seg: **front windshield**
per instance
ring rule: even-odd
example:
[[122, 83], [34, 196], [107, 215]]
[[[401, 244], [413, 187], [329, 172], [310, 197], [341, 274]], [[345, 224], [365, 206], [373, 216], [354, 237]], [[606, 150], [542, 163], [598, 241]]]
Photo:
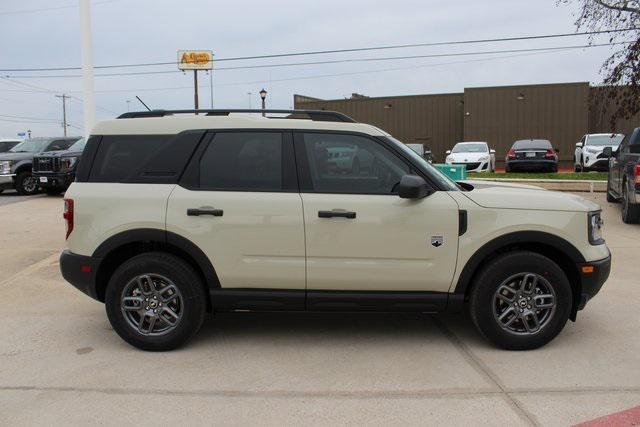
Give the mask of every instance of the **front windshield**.
[[588, 137], [587, 140], [586, 145], [591, 146], [618, 146], [622, 140], [624, 136], [620, 134], [616, 134], [612, 135], [593, 135]]
[[35, 153], [43, 151], [49, 142], [49, 140], [45, 139], [33, 139], [31, 140], [27, 140], [13, 147], [9, 152], [26, 152]]
[[415, 162], [421, 166], [425, 173], [448, 191], [457, 191], [459, 188], [455, 182], [441, 172], [413, 150], [403, 143], [392, 137], [387, 137], [388, 140], [393, 143]]
[[86, 138], [82, 138], [77, 141], [71, 146], [70, 146], [68, 150], [71, 151], [75, 151], [80, 152], [84, 150], [86, 143]]
[[454, 146], [451, 153], [484, 153], [489, 151], [486, 144], [479, 143], [475, 144], [470, 144], [466, 143], [462, 144], [459, 143]]

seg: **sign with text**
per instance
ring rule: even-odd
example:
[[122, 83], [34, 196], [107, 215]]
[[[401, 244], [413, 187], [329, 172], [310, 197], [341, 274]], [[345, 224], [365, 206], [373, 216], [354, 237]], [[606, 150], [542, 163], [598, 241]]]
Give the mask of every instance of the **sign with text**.
[[211, 70], [213, 67], [213, 54], [211, 51], [201, 50], [180, 50], [178, 53], [178, 68], [181, 70]]

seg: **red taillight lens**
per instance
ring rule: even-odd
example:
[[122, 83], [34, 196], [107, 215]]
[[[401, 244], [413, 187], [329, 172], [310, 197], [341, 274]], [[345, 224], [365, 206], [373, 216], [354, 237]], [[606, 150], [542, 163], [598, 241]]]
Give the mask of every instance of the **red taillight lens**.
[[555, 152], [553, 149], [547, 149], [545, 155], [546, 158], [554, 158], [556, 153]]
[[67, 239], [73, 230], [74, 224], [74, 201], [71, 199], [64, 199], [64, 210], [63, 217], [66, 223], [66, 234], [65, 239]]
[[515, 151], [514, 149], [510, 149], [507, 154], [507, 157], [510, 159], [515, 159], [516, 157]]
[[640, 164], [638, 164], [635, 166], [634, 173], [635, 177], [634, 178], [635, 185], [636, 187], [640, 187]]

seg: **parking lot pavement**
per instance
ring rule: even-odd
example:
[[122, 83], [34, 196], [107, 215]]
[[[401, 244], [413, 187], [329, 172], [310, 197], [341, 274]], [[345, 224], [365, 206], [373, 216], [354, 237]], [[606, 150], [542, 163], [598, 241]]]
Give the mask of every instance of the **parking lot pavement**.
[[36, 197], [43, 197], [43, 195], [28, 196], [24, 196], [18, 195], [15, 191], [9, 190], [0, 193], [0, 206], [13, 203], [29, 200]]
[[0, 425], [105, 423], [122, 425], [157, 424], [248, 424], [258, 420], [263, 424], [398, 424], [569, 425], [640, 405], [640, 295], [638, 259], [640, 248], [640, 226], [625, 225], [620, 221], [619, 206], [606, 203], [603, 194], [584, 195], [603, 205], [606, 240], [613, 253], [612, 275], [601, 292], [553, 342], [537, 351], [509, 352], [493, 348], [480, 338], [467, 316], [291, 314], [223, 314], [207, 320], [198, 336], [183, 349], [167, 353], [146, 353], [128, 346], [111, 330], [103, 306], [80, 293], [62, 280], [56, 263], [64, 235], [60, 198], [42, 197], [0, 206], [0, 291], [3, 295], [0, 328]]

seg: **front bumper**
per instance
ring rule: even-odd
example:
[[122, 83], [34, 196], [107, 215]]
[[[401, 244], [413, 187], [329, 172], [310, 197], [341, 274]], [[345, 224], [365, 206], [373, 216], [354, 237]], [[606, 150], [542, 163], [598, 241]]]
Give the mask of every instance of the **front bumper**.
[[101, 301], [102, 296], [98, 295], [96, 283], [97, 270], [102, 259], [93, 257], [75, 254], [65, 249], [61, 254], [60, 259], [60, 268], [63, 278], [82, 292], [95, 299]]
[[[577, 308], [578, 310], [582, 310], [586, 305], [588, 301], [598, 293], [609, 276], [611, 267], [611, 254], [608, 257], [601, 260], [583, 263], [579, 263], [577, 266], [581, 281], [581, 294], [577, 297], [579, 298]], [[592, 272], [588, 272], [592, 268]]]
[[14, 188], [14, 186], [15, 174], [3, 174], [5, 175], [0, 175], [0, 189], [2, 190]]
[[484, 172], [489, 171], [490, 167], [489, 165], [489, 161], [485, 161], [483, 162], [450, 162], [445, 164], [458, 165], [464, 165], [467, 172]]
[[596, 155], [587, 155], [584, 159], [584, 167], [590, 169], [602, 171], [608, 170], [609, 166], [609, 159], [605, 158], [597, 158]]
[[[75, 178], [75, 174], [72, 172], [61, 173], [43, 172], [38, 172], [34, 171], [33, 174], [38, 180], [41, 187], [55, 187], [66, 188], [73, 182]], [[44, 178], [47, 180], [45, 182], [40, 178]]]

